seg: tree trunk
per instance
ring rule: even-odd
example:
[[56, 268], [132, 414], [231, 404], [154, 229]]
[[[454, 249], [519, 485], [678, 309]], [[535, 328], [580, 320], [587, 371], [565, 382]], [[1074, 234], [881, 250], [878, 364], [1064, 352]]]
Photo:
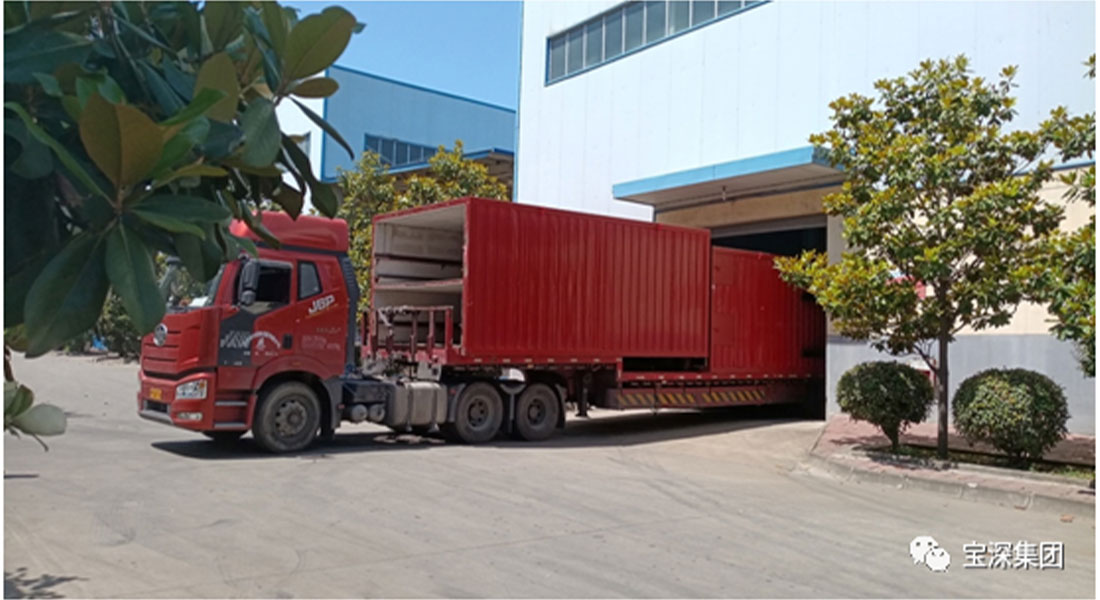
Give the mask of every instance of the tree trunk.
[[949, 373], [948, 350], [949, 333], [942, 331], [938, 342], [939, 350], [938, 367], [935, 372], [936, 378], [936, 391], [939, 421], [938, 425], [937, 456], [941, 459], [948, 459], [948, 377]]

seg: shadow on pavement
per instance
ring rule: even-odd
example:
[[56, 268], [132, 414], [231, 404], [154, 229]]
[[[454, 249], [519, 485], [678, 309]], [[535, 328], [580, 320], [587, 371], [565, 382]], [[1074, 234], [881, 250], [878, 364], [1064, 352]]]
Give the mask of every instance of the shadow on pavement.
[[4, 598], [62, 598], [66, 597], [52, 588], [69, 581], [85, 580], [85, 578], [74, 576], [59, 576], [44, 574], [37, 577], [28, 577], [26, 568], [22, 567], [10, 572], [5, 570], [4, 585]]
[[[570, 447], [625, 446], [651, 443], [745, 430], [796, 421], [788, 406], [744, 406], [699, 411], [683, 410], [667, 410], [654, 413], [647, 411], [626, 411], [616, 414], [610, 411], [599, 411], [597, 418], [587, 419], [571, 417], [565, 429], [550, 439], [542, 442], [527, 442], [515, 440], [504, 434], [484, 445], [515, 448], [549, 447], [565, 448]], [[369, 432], [338, 432], [332, 440], [318, 442], [305, 451], [290, 456], [306, 459], [324, 458], [329, 455], [395, 450], [421, 450], [448, 444], [438, 433], [422, 435], [374, 430]], [[265, 451], [247, 436], [233, 443], [218, 443], [202, 438], [152, 442], [153, 447], [182, 457], [204, 460], [236, 460], [258, 458], [272, 458], [276, 456]]]

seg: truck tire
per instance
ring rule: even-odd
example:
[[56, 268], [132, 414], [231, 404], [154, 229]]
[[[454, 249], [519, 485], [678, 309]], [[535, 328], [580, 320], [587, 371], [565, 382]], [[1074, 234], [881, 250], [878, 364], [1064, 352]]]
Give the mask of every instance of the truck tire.
[[242, 437], [245, 432], [243, 431], [204, 431], [203, 435], [210, 439], [215, 443], [219, 445], [230, 445], [236, 442]]
[[313, 442], [320, 427], [320, 405], [316, 395], [311, 388], [301, 382], [288, 382], [279, 385], [262, 396], [256, 407], [252, 426], [253, 436], [264, 449], [274, 453], [296, 452], [306, 448]]
[[520, 395], [516, 402], [514, 425], [514, 431], [519, 438], [528, 441], [537, 441], [546, 439], [552, 436], [557, 428], [561, 409], [561, 405], [556, 393], [548, 384], [537, 383], [527, 387]]
[[478, 382], [465, 386], [455, 408], [455, 420], [444, 427], [446, 438], [470, 444], [482, 443], [491, 440], [499, 431], [503, 418], [503, 403], [499, 391], [490, 383]]

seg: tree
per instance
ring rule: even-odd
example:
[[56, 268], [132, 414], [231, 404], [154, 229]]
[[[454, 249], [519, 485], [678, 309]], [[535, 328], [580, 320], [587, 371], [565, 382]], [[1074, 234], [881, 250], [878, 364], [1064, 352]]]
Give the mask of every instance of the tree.
[[[230, 217], [242, 218], [267, 244], [279, 244], [252, 211], [266, 197], [294, 216], [300, 213], [306, 188], [322, 213], [334, 216], [338, 203], [335, 187], [315, 180], [308, 158], [291, 137], [281, 133], [274, 106], [288, 99], [352, 153], [350, 148], [330, 126], [296, 99], [300, 97], [326, 97], [338, 89], [335, 80], [314, 76], [335, 62], [360, 24], [344, 9], [333, 7], [299, 21], [295, 12], [270, 2], [179, 2], [4, 2], [5, 166], [4, 323], [6, 343], [15, 343], [30, 357], [41, 355], [94, 326], [109, 291], [116, 294], [139, 332], [149, 332], [165, 314], [154, 276], [153, 255], [158, 251], [179, 257], [197, 280], [208, 280], [222, 262], [244, 249], [255, 252], [252, 242], [228, 233]], [[297, 186], [282, 182], [283, 172], [290, 172]]]
[[362, 154], [353, 171], [337, 169], [345, 199], [336, 215], [347, 220], [349, 231], [349, 255], [356, 269], [357, 280], [361, 290], [361, 302], [364, 307], [369, 302], [371, 285], [372, 221], [373, 216], [407, 208], [427, 205], [465, 196], [474, 196], [503, 200], [508, 199], [506, 186], [490, 174], [484, 165], [464, 158], [462, 142], [456, 140], [454, 148], [448, 151], [442, 145], [430, 160], [427, 174], [416, 174], [403, 178], [390, 173], [377, 153], [369, 151]]
[[[1093, 209], [1087, 223], [1070, 232], [1060, 231], [1053, 235], [1029, 274], [1034, 286], [1030, 294], [1033, 299], [1046, 303], [1055, 320], [1050, 330], [1058, 339], [1071, 341], [1075, 347], [1080, 368], [1089, 377], [1095, 376], [1096, 345], [1095, 338], [1095, 213]], [[1049, 119], [1043, 123], [1040, 130], [1046, 140], [1054, 145], [1063, 163], [1087, 157], [1091, 162], [1096, 142], [1095, 112], [1072, 118], [1062, 106], [1052, 111]], [[1068, 187], [1064, 199], [1068, 202], [1084, 201], [1090, 208], [1095, 209], [1095, 163], [1085, 168], [1064, 173], [1059, 177]], [[1095, 79], [1095, 54], [1086, 61], [1088, 77]]]
[[[786, 280], [811, 292], [842, 334], [892, 354], [918, 354], [935, 374], [940, 458], [947, 457], [949, 345], [959, 331], [968, 327], [978, 330], [1006, 324], [1025, 295], [1027, 261], [1062, 220], [1062, 208], [1043, 202], [1037, 194], [1052, 173], [1049, 161], [1036, 161], [1045, 147], [1040, 134], [1024, 131], [1005, 132], [1014, 115], [1014, 67], [1005, 67], [996, 83], [970, 74], [965, 56], [949, 60], [925, 61], [907, 77], [876, 81], [877, 100], [854, 93], [831, 102], [833, 129], [810, 138], [847, 177], [841, 190], [824, 198], [825, 214], [842, 218], [843, 234], [850, 248], [832, 265], [824, 254], [813, 252], [777, 260], [777, 267]], [[921, 293], [916, 283], [930, 284], [932, 293]]]

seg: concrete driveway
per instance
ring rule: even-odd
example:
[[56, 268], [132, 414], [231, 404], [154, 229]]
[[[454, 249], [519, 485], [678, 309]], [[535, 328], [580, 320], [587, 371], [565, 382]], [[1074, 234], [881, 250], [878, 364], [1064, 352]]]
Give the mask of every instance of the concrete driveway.
[[[544, 444], [497, 443], [469, 448], [411, 436], [395, 438], [374, 425], [342, 428], [336, 441], [296, 457], [261, 454], [246, 437], [234, 451], [220, 450], [200, 436], [139, 419], [134, 413], [136, 366], [52, 355], [29, 361], [16, 358], [16, 375], [43, 399], [70, 410], [69, 433], [49, 440], [48, 454], [30, 439], [5, 439], [5, 596], [156, 597], [869, 597], [1092, 597], [1094, 592], [1094, 515], [1076, 515], [1073, 520], [875, 485], [842, 484], [808, 475], [798, 466], [821, 428], [819, 423], [764, 419], [759, 412], [727, 415], [603, 413], [588, 421], [574, 420], [562, 436]], [[964, 570], [963, 544], [972, 541], [1061, 541], [1065, 548], [1065, 570]], [[908, 558], [909, 540], [930, 534], [952, 555], [950, 571], [936, 574]]]

